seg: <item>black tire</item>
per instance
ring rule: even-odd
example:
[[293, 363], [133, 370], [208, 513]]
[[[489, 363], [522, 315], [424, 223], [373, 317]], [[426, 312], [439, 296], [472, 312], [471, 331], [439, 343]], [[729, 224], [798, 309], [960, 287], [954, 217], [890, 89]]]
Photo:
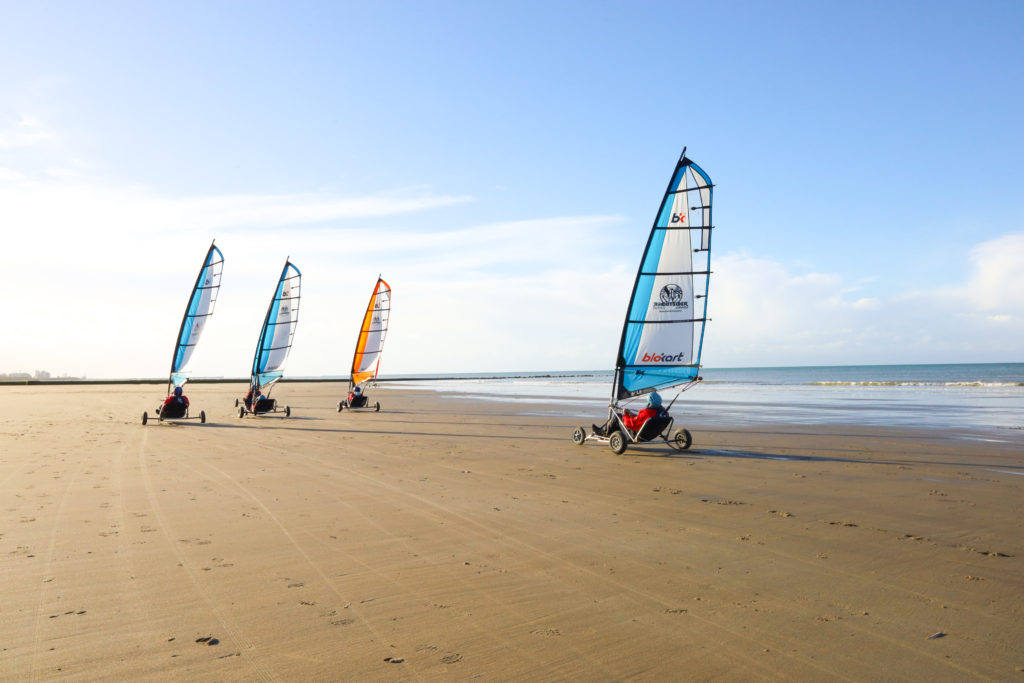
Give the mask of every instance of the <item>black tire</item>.
[[239, 399], [236, 398], [235, 401], [235, 407], [238, 407], [239, 405]]
[[616, 455], [620, 455], [626, 451], [627, 447], [626, 439], [625, 438], [621, 431], [614, 431], [609, 438], [609, 446]]
[[239, 407], [238, 413], [238, 417], [242, 419], [245, 415], [245, 411], [246, 412], [244, 407]]
[[142, 415], [142, 423], [145, 427], [148, 421], [148, 412], [144, 411]]
[[337, 405], [337, 412], [339, 412], [339, 413], [343, 411], [344, 403], [344, 402], [339, 401]]
[[381, 403], [377, 402], [375, 404], [375, 412], [379, 412], [380, 410], [380, 404]]
[[200, 414], [200, 418], [201, 424], [205, 424], [206, 420], [206, 416], [205, 411], [201, 411]]
[[286, 417], [290, 417], [291, 412], [290, 410], [290, 406], [286, 406], [285, 409], [285, 413]]
[[571, 438], [573, 443], [577, 445], [583, 445], [586, 439], [587, 434], [586, 429], [582, 426], [576, 426], [573, 431]]
[[677, 450], [682, 451], [689, 449], [692, 444], [692, 434], [685, 428], [675, 429], [668, 441], [669, 445]]

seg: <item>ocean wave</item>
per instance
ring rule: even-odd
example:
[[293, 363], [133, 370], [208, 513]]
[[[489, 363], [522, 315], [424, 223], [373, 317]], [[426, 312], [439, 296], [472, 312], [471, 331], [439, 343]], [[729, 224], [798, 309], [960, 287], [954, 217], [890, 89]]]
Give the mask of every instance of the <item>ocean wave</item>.
[[938, 382], [910, 381], [818, 381], [807, 383], [811, 386], [834, 386], [839, 387], [843, 386], [858, 387], [970, 387], [991, 388], [1024, 387], [1024, 382], [995, 382], [973, 381]]

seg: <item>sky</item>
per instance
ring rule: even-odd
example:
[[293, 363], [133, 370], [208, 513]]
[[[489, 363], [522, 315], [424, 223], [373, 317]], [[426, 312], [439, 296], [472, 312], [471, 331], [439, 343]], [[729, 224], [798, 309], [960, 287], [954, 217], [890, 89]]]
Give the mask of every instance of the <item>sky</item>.
[[302, 311], [287, 375], [346, 375], [362, 315], [378, 273], [393, 287], [392, 314], [381, 374], [611, 369], [630, 292], [656, 210], [682, 147], [716, 183], [709, 316], [702, 363], [710, 367], [1024, 361], [1024, 40], [1024, 4], [1017, 2], [513, 2], [22, 2], [0, 2], [0, 234], [4, 254], [0, 285], [8, 294], [0, 343], [0, 372], [47, 372], [94, 378], [165, 376], [189, 292], [211, 239], [226, 255], [221, 298], [194, 358], [195, 376], [247, 377], [263, 317], [286, 257], [304, 273]]

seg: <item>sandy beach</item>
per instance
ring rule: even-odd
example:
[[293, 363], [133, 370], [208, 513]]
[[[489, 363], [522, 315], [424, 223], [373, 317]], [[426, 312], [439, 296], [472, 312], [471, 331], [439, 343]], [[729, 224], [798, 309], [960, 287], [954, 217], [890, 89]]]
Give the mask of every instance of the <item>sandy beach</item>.
[[712, 427], [681, 421], [694, 432], [694, 449], [683, 454], [657, 444], [616, 456], [605, 446], [575, 446], [568, 440], [574, 421], [550, 407], [468, 399], [382, 387], [372, 392], [383, 412], [336, 413], [343, 385], [284, 383], [273, 393], [294, 415], [238, 419], [233, 404], [243, 385], [188, 385], [193, 408], [206, 410], [208, 423], [141, 425], [140, 416], [162, 398], [163, 386], [0, 387], [0, 565], [0, 678], [7, 680], [766, 680], [1023, 680], [1024, 662], [1024, 432], [1007, 430], [996, 438], [950, 432], [839, 426]]

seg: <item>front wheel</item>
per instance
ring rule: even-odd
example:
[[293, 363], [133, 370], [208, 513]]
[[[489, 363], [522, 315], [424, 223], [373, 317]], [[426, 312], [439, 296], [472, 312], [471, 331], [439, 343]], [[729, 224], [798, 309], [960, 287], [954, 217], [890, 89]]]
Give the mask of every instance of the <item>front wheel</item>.
[[291, 412], [290, 410], [290, 406], [286, 406], [285, 411], [285, 413], [286, 417], [290, 417]]
[[627, 446], [625, 438], [621, 431], [614, 431], [609, 438], [609, 446], [615, 455], [620, 455], [626, 451]]
[[241, 420], [245, 415], [245, 408], [243, 407], [239, 407], [238, 414], [238, 416]]
[[379, 412], [380, 410], [380, 404], [381, 403], [377, 402], [375, 404], [375, 412]]
[[148, 412], [144, 411], [142, 415], [142, 425], [146, 425], [148, 421]]
[[205, 424], [206, 420], [206, 416], [205, 411], [201, 411], [200, 414], [200, 418], [201, 424]]
[[236, 398], [235, 401], [235, 407], [238, 407], [239, 405], [239, 399]]
[[677, 450], [681, 451], [689, 449], [692, 444], [692, 435], [688, 430], [684, 428], [675, 430], [668, 441], [669, 445]]
[[573, 443], [577, 445], [583, 445], [586, 439], [586, 432], [585, 428], [581, 426], [578, 426], [573, 430], [571, 438]]
[[344, 405], [343, 402], [338, 402], [337, 407], [337, 412], [342, 412], [343, 410]]

